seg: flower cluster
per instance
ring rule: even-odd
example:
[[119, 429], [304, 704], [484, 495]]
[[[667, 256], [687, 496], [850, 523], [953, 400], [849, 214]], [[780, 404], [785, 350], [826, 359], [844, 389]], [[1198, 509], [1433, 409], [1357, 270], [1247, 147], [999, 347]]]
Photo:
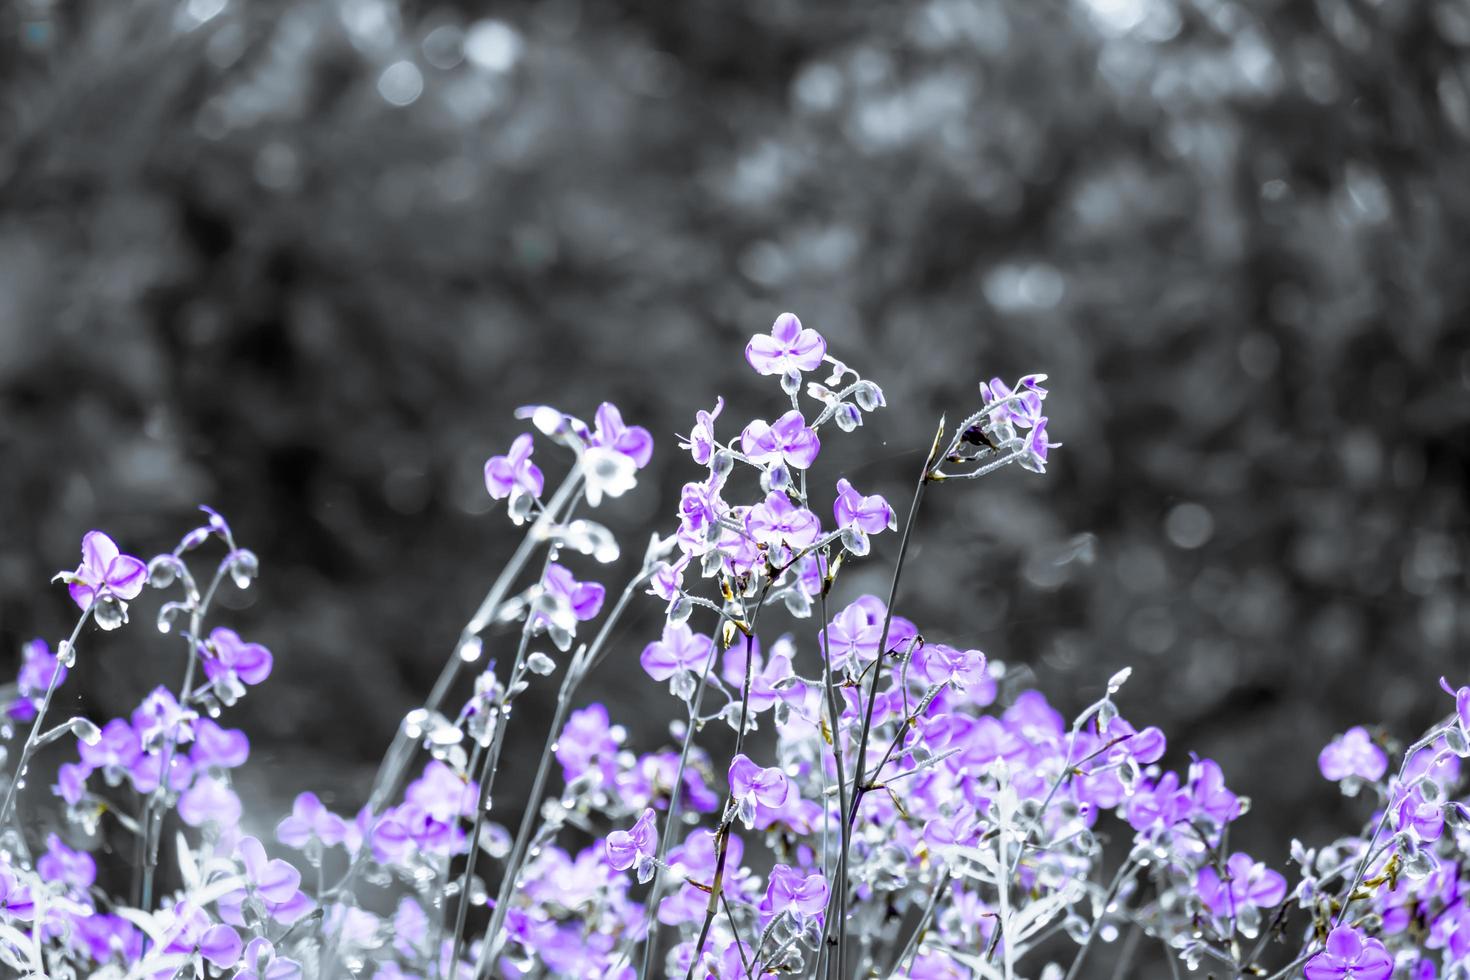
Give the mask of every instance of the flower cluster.
[[[582, 559], [609, 566], [622, 552], [611, 530], [575, 513], [631, 491], [652, 454], [652, 437], [604, 402], [589, 423], [543, 404], [518, 411], [532, 427], [484, 465], [486, 488], [527, 536], [463, 629], [429, 698], [404, 717], [366, 798], [353, 813], [302, 791], [267, 842], [242, 830], [246, 807], [231, 780], [251, 756], [248, 736], [218, 719], [272, 674], [272, 652], [209, 618], [220, 587], [248, 588], [259, 564], [214, 510], [171, 551], [144, 564], [99, 531], [85, 535], [81, 566], [60, 575], [82, 615], [68, 640], [28, 643], [5, 709], [9, 725], [28, 728], [0, 805], [0, 964], [20, 975], [288, 980], [340, 970], [375, 980], [631, 977], [770, 978], [798, 975], [976, 978], [1081, 975], [1091, 948], [1127, 932], [1188, 967], [1230, 976], [1302, 973], [1313, 980], [1470, 977], [1470, 813], [1460, 763], [1470, 752], [1470, 687], [1445, 686], [1455, 710], [1401, 753], [1385, 734], [1356, 726], [1321, 750], [1320, 773], [1372, 807], [1360, 832], [1315, 849], [1293, 841], [1294, 882], [1266, 856], [1230, 849], [1229, 827], [1250, 809], [1213, 760], [1191, 756], [1166, 766], [1166, 735], [1123, 718], [1117, 700], [1129, 672], [1117, 674], [1072, 717], [979, 650], [905, 617], [901, 570], [925, 488], [985, 476], [1011, 465], [1041, 473], [1049, 461], [1044, 375], [988, 380], [958, 427], [941, 426], [924, 461], [901, 537], [895, 508], [872, 488], [818, 475], [824, 437], [853, 432], [886, 401], [880, 387], [831, 355], [823, 335], [786, 313], [745, 348], [750, 368], [781, 381], [781, 410], [720, 427], [728, 405], [719, 397], [680, 441], [698, 474], [682, 486], [667, 537], [654, 537], [620, 593], [589, 577]], [[157, 627], [182, 639], [183, 682], [154, 688], [125, 719], [46, 721], [88, 623], [115, 630], [146, 585], [181, 593], [161, 605]], [[611, 656], [669, 691], [671, 748], [637, 751], [603, 704], [580, 702], [582, 683]], [[516, 820], [491, 820], [510, 720], [524, 692], [559, 676], [549, 735]], [[63, 829], [37, 841], [17, 815], [30, 763], [48, 744], [75, 739], [52, 788], [68, 816]], [[841, 592], [842, 574], [896, 537], [888, 596]], [[617, 620], [644, 593], [658, 597], [665, 614], [655, 635], [617, 650]], [[126, 899], [104, 894], [92, 850], [137, 853], [135, 887]], [[554, 491], [535, 457], [538, 435], [572, 457]], [[199, 548], [216, 540], [226, 549], [208, 578], [195, 578]], [[1076, 940], [1069, 968], [1051, 961], [1059, 933]], [[1127, 844], [1120, 867], [1104, 871], [1105, 841]], [[490, 626], [505, 653], [481, 662]]]

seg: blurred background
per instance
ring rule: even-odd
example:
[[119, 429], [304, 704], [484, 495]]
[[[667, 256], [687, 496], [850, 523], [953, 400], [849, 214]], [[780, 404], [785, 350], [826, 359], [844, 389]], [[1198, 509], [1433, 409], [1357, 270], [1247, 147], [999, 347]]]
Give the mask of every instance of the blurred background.
[[[1074, 713], [1126, 663], [1125, 714], [1168, 731], [1175, 766], [1192, 750], [1221, 760], [1232, 787], [1256, 800], [1232, 841], [1279, 865], [1291, 835], [1316, 844], [1362, 818], [1315, 770], [1319, 747], [1359, 721], [1411, 738], [1449, 706], [1435, 679], [1470, 680], [1464, 601], [1470, 552], [1470, 9], [1460, 0], [916, 0], [858, 5], [820, 0], [480, 4], [374, 0], [14, 1], [0, 12], [0, 663], [8, 677], [24, 640], [63, 637], [76, 611], [49, 576], [77, 564], [81, 533], [97, 526], [143, 557], [170, 548], [211, 503], [263, 561], [259, 586], [226, 600], [217, 619], [275, 651], [276, 675], [229, 717], [254, 739], [247, 818], [264, 830], [302, 789], [354, 811], [402, 713], [420, 700], [518, 535], [486, 495], [480, 468], [520, 431], [514, 408], [542, 401], [587, 416], [607, 397], [659, 441], [639, 490], [604, 511], [630, 551], [671, 524], [679, 486], [697, 472], [672, 438], [723, 394], [722, 434], [781, 409], [779, 388], [744, 364], [744, 343], [788, 308], [828, 336], [831, 352], [884, 385], [890, 407], [825, 452], [823, 475], [904, 501], [939, 414], [971, 411], [979, 378], [1049, 372], [1054, 466], [1043, 478], [1016, 470], [930, 495], [900, 607], [934, 637], [984, 648]], [[152, 630], [156, 597], [136, 604], [134, 629], [90, 637], [61, 702], [102, 719], [126, 712], [157, 683], [177, 684], [183, 650]], [[644, 750], [658, 746], [674, 702], [630, 665], [659, 627], [660, 603], [650, 598], [619, 629], [620, 652], [592, 684]], [[513, 729], [505, 779], [525, 783], [543, 734], [528, 711]], [[884, 589], [896, 538], [849, 575], [849, 595]], [[580, 569], [619, 590], [632, 568]]]

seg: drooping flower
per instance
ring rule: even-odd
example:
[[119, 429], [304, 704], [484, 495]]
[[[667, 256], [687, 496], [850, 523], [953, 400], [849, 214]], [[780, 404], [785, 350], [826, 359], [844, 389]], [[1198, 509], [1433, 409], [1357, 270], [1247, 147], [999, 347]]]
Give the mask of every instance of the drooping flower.
[[769, 335], [754, 335], [746, 347], [746, 358], [749, 364], [762, 375], [780, 375], [788, 373], [814, 370], [820, 366], [826, 353], [826, 341], [816, 330], [803, 327], [798, 317], [791, 313], [783, 313], [775, 320]]
[[517, 490], [539, 499], [544, 489], [544, 477], [541, 471], [531, 460], [534, 449], [534, 439], [530, 433], [522, 433], [513, 442], [507, 454], [490, 458], [485, 464], [484, 473], [486, 487], [491, 497], [497, 500], [505, 499]]
[[1382, 778], [1388, 768], [1388, 758], [1383, 749], [1374, 744], [1366, 729], [1361, 726], [1355, 726], [1336, 738], [1322, 750], [1319, 756], [1319, 769], [1324, 777], [1333, 781], [1340, 781], [1352, 777], [1372, 782]]
[[644, 883], [651, 879], [655, 869], [659, 836], [655, 823], [655, 811], [647, 807], [629, 831], [613, 831], [607, 836], [604, 847], [609, 863], [615, 870], [624, 871], [636, 867], [639, 882]]
[[679, 448], [689, 451], [695, 463], [702, 466], [708, 465], [713, 457], [716, 442], [714, 430], [714, 423], [724, 408], [724, 399], [718, 396], [713, 413], [702, 410], [696, 411], [696, 421], [687, 438], [681, 439]]
[[[121, 553], [111, 538], [101, 531], [92, 530], [84, 536], [82, 544], [82, 562], [73, 573], [61, 573], [58, 577], [67, 582], [70, 595], [79, 607], [86, 610], [99, 600], [109, 596], [122, 601], [132, 600], [140, 594], [147, 579], [147, 565], [138, 558]], [[98, 623], [105, 628], [113, 628], [121, 623], [103, 617]]]
[[605, 588], [597, 582], [583, 582], [576, 580], [571, 570], [553, 561], [548, 565], [541, 584], [541, 593], [535, 602], [531, 618], [532, 629], [545, 629], [560, 649], [568, 649], [575, 632], [577, 623], [595, 618], [600, 611], [605, 597]]
[[1048, 392], [1040, 383], [1048, 377], [1043, 374], [1034, 374], [1021, 377], [1013, 389], [998, 378], [993, 378], [988, 382], [981, 381], [979, 386], [983, 405], [987, 406], [1016, 396], [1015, 400], [996, 409], [990, 416], [994, 422], [1007, 422], [1019, 428], [1029, 428], [1045, 420], [1040, 416], [1042, 402]]
[[769, 425], [765, 420], [757, 419], [748, 424], [742, 433], [741, 440], [742, 452], [755, 463], [762, 465], [781, 462], [798, 469], [807, 469], [812, 465], [820, 451], [820, 440], [815, 430], [807, 425], [801, 412], [794, 408]]
[[1047, 464], [1049, 449], [1061, 447], [1063, 443], [1047, 441], [1047, 417], [1039, 418], [1034, 427], [1024, 440], [1023, 451], [1016, 461], [1025, 469], [1038, 473], [1044, 473]]
[[241, 959], [242, 967], [233, 980], [298, 980], [303, 974], [303, 969], [300, 963], [292, 959], [278, 955], [274, 945], [262, 935], [251, 940], [245, 947]]
[[1329, 933], [1324, 949], [1306, 962], [1304, 969], [1306, 980], [1387, 980], [1393, 971], [1393, 960], [1381, 941], [1367, 937], [1357, 929], [1340, 924]]
[[737, 814], [748, 829], [753, 827], [759, 808], [777, 809], [785, 805], [791, 792], [790, 780], [779, 767], [761, 767], [743, 753], [735, 757], [729, 768], [729, 781], [732, 795], [737, 807]]

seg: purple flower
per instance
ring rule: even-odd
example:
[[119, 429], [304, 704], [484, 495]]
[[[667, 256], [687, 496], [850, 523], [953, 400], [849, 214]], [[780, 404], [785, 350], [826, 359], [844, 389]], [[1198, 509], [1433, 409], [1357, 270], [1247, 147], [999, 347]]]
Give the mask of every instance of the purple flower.
[[1324, 747], [1319, 755], [1319, 769], [1326, 779], [1338, 782], [1352, 776], [1373, 783], [1384, 776], [1388, 766], [1388, 756], [1382, 749], [1373, 743], [1366, 729], [1356, 725]]
[[34, 919], [34, 902], [30, 888], [22, 884], [14, 872], [8, 866], [0, 865], [0, 912], [27, 921]]
[[813, 370], [819, 367], [826, 353], [826, 342], [816, 330], [802, 327], [800, 320], [793, 313], [782, 313], [775, 321], [769, 335], [755, 335], [746, 347], [746, 357], [751, 366], [762, 375], [774, 375]]
[[248, 901], [258, 901], [273, 918], [283, 922], [293, 921], [310, 908], [310, 901], [300, 893], [301, 874], [295, 867], [282, 859], [270, 859], [260, 841], [253, 837], [243, 837], [237, 845], [233, 856], [243, 867], [244, 888], [233, 891], [221, 897], [218, 903], [222, 918], [236, 925], [246, 924], [243, 908]]
[[255, 685], [264, 681], [272, 671], [273, 661], [271, 653], [263, 646], [257, 643], [245, 643], [234, 630], [221, 627], [212, 630], [208, 641], [204, 646], [203, 666], [206, 674], [212, 681], [232, 675], [247, 685]]
[[116, 782], [137, 763], [142, 754], [142, 746], [138, 734], [125, 719], [113, 719], [103, 726], [101, 738], [94, 744], [78, 742], [78, 753], [83, 763], [90, 769], [102, 769], [109, 782]]
[[639, 883], [645, 883], [652, 878], [655, 868], [659, 836], [655, 823], [655, 811], [648, 807], [629, 831], [612, 831], [605, 840], [605, 851], [610, 865], [620, 872], [636, 867]]
[[72, 947], [83, 951], [94, 961], [103, 963], [117, 956], [126, 964], [135, 960], [142, 954], [142, 935], [137, 929], [121, 917], [114, 915], [104, 915], [93, 913], [75, 915], [71, 921], [76, 937]]
[[249, 740], [243, 731], [223, 728], [211, 719], [205, 718], [195, 723], [195, 738], [190, 754], [190, 760], [195, 768], [201, 770], [213, 767], [222, 769], [235, 768], [245, 763], [249, 753]]
[[497, 500], [505, 499], [518, 489], [538, 499], [544, 488], [544, 477], [541, 471], [531, 460], [534, 448], [534, 439], [530, 433], [523, 433], [514, 440], [507, 454], [490, 458], [485, 464], [484, 473], [486, 487], [491, 497]]
[[1188, 787], [1195, 815], [1204, 817], [1222, 826], [1236, 819], [1240, 814], [1240, 804], [1237, 796], [1226, 787], [1221, 767], [1214, 760], [1204, 759], [1195, 762], [1190, 766]]
[[1308, 960], [1304, 968], [1305, 980], [1387, 980], [1393, 971], [1393, 960], [1380, 940], [1365, 937], [1358, 929], [1340, 924], [1329, 933], [1325, 949]]
[[303, 968], [297, 961], [278, 955], [272, 943], [264, 937], [256, 937], [245, 946], [241, 960], [243, 966], [233, 980], [298, 980], [303, 974]]
[[930, 685], [952, 683], [958, 688], [963, 689], [969, 686], [983, 683], [986, 677], [986, 658], [983, 652], [976, 650], [960, 650], [944, 644], [925, 644], [915, 652], [913, 662], [919, 675]]
[[841, 528], [854, 528], [869, 535], [896, 528], [896, 515], [886, 499], [880, 495], [862, 495], [845, 479], [839, 479], [836, 485], [837, 494], [834, 504], [834, 514], [837, 526]]
[[144, 749], [150, 751], [158, 747], [166, 737], [171, 737], [179, 743], [185, 743], [193, 739], [193, 724], [197, 717], [197, 713], [181, 706], [173, 694], [166, 688], [159, 686], [150, 693], [131, 714], [131, 721]]
[[1444, 826], [1443, 811], [1439, 805], [1425, 800], [1419, 787], [1416, 786], [1408, 792], [1404, 793], [1393, 809], [1393, 824], [1396, 831], [1411, 831], [1418, 840], [1428, 842], [1437, 841], [1442, 834]]
[[753, 827], [759, 808], [778, 809], [786, 804], [792, 790], [787, 775], [778, 767], [762, 768], [743, 753], [735, 757], [729, 768], [729, 784], [739, 817], [748, 829]]
[[46, 852], [36, 860], [36, 871], [44, 881], [64, 884], [68, 890], [74, 893], [84, 893], [96, 880], [96, 863], [90, 854], [74, 850], [66, 846], [55, 833], [48, 835]]
[[829, 895], [829, 888], [821, 872], [805, 875], [798, 869], [779, 863], [771, 871], [765, 897], [759, 906], [763, 925], [781, 911], [790, 911], [799, 923], [814, 921], [820, 924], [823, 918]]
[[798, 469], [808, 469], [820, 452], [820, 441], [815, 430], [807, 426], [800, 411], [793, 409], [780, 417], [771, 425], [758, 418], [747, 425], [741, 436], [742, 452], [754, 462], [762, 465], [774, 462], [783, 462]]
[[20, 696], [10, 706], [8, 710], [11, 717], [18, 721], [29, 721], [33, 719], [46, 690], [54, 683], [58, 687], [65, 682], [68, 671], [51, 650], [45, 640], [37, 638], [24, 645], [22, 652], [22, 664], [17, 677], [17, 688]]
[[280, 842], [296, 849], [303, 849], [313, 840], [319, 841], [323, 846], [333, 846], [344, 841], [346, 834], [346, 823], [343, 818], [329, 811], [314, 793], [305, 792], [298, 795], [294, 801], [291, 815], [283, 819], [277, 826], [276, 836]]
[[1042, 402], [1048, 391], [1038, 383], [1047, 379], [1046, 375], [1034, 374], [1021, 377], [1014, 389], [1007, 385], [999, 378], [992, 378], [989, 383], [981, 381], [979, 386], [983, 405], [989, 405], [1020, 393], [1017, 400], [991, 413], [991, 421], [996, 422], [1008, 422], [1019, 428], [1029, 428], [1041, 421], [1040, 412]]
[[121, 553], [112, 539], [102, 532], [94, 530], [84, 536], [82, 544], [82, 562], [73, 573], [61, 573], [71, 596], [80, 608], [87, 610], [99, 597], [112, 596], [121, 600], [132, 600], [139, 595], [147, 579], [147, 565], [138, 558]]
[[648, 430], [640, 426], [626, 426], [617, 407], [608, 402], [602, 402], [595, 413], [595, 430], [591, 435], [590, 446], [610, 449], [625, 456], [632, 461], [636, 468], [641, 469], [647, 465], [651, 458], [653, 447], [653, 440]]
[[[791, 658], [787, 651], [790, 645], [779, 642], [773, 647], [771, 658], [764, 662], [758, 644], [752, 641], [751, 652], [754, 662], [752, 666], [750, 696], [750, 710], [757, 714], [768, 709], [785, 696], [799, 696], [802, 689], [798, 685], [787, 687], [794, 675]], [[743, 689], [746, 671], [746, 645], [737, 643], [727, 649], [723, 658], [721, 676], [737, 691]]]
[[746, 512], [745, 523], [747, 532], [758, 542], [774, 547], [784, 544], [797, 549], [805, 548], [816, 541], [821, 532], [820, 521], [811, 511], [795, 506], [783, 491], [771, 491], [763, 502], [752, 507]]
[[684, 623], [666, 625], [661, 640], [647, 644], [639, 660], [643, 668], [655, 681], [664, 681], [682, 672], [702, 673], [710, 657], [712, 642], [708, 636], [696, 634]]
[[543, 587], [547, 594], [554, 596], [564, 602], [578, 621], [585, 621], [595, 618], [600, 611], [605, 597], [605, 588], [597, 582], [578, 582], [568, 568], [556, 563], [550, 563], [543, 581]]
[[79, 763], [68, 763], [60, 766], [58, 770], [57, 782], [53, 787], [53, 792], [71, 806], [78, 806], [86, 791], [86, 781], [93, 770], [89, 766]]
[[177, 808], [181, 819], [190, 826], [199, 827], [210, 821], [222, 827], [231, 827], [238, 823], [242, 812], [242, 805], [237, 795], [222, 781], [210, 776], [203, 776], [196, 780], [193, 785], [181, 795]]
[[1281, 874], [1252, 859], [1248, 854], [1237, 852], [1229, 857], [1226, 863], [1226, 874], [1223, 879], [1215, 867], [1207, 864], [1197, 872], [1196, 881], [1198, 893], [1205, 907], [1216, 916], [1234, 918], [1238, 910], [1246, 906], [1270, 908], [1279, 904], [1286, 896], [1286, 880]]
[[1470, 686], [1465, 686], [1453, 690], [1446, 678], [1441, 677], [1440, 685], [1443, 690], [1455, 698], [1457, 719], [1460, 729], [1470, 737]]
[[[213, 965], [221, 969], [232, 967], [239, 959], [243, 944], [238, 933], [228, 925], [216, 924], [202, 908], [187, 901], [180, 901], [172, 909], [172, 922], [165, 927], [165, 934], [173, 937], [165, 949], [169, 952], [191, 955], [196, 952]], [[164, 976], [172, 976], [170, 971]]]
[[572, 713], [557, 743], [555, 754], [558, 762], [562, 765], [565, 780], [570, 783], [598, 764], [610, 762], [617, 755], [620, 740], [615, 735], [611, 727], [607, 710], [603, 704], [595, 703]]
[[701, 466], [708, 465], [712, 459], [716, 442], [714, 430], [714, 422], [724, 408], [723, 397], [718, 397], [713, 413], [702, 410], [696, 411], [696, 423], [688, 437], [680, 441], [679, 448], [689, 451], [694, 461]]
[[1048, 418], [1043, 417], [1036, 421], [1035, 426], [1025, 438], [1022, 453], [1017, 460], [1022, 467], [1035, 473], [1044, 473], [1048, 459], [1049, 449], [1061, 447], [1063, 443], [1047, 441]]
[[[877, 658], [886, 606], [877, 596], [865, 595], [855, 600], [837, 614], [827, 628], [818, 634], [833, 668], [842, 669], [857, 660], [860, 664]], [[888, 638], [888, 652], [905, 649], [916, 634], [914, 624], [906, 619], [895, 615], [891, 621]]]

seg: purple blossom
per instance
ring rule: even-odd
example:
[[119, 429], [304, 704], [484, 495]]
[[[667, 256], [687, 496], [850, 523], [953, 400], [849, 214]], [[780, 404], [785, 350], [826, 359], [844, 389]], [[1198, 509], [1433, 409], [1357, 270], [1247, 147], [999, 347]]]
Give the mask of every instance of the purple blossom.
[[211, 719], [203, 718], [195, 723], [195, 738], [190, 754], [190, 761], [195, 768], [201, 770], [213, 767], [223, 769], [235, 768], [244, 764], [249, 755], [249, 741], [244, 732], [236, 729], [224, 729]]
[[54, 683], [58, 687], [65, 682], [68, 670], [51, 650], [45, 640], [37, 638], [24, 645], [22, 649], [22, 664], [17, 676], [17, 689], [20, 696], [10, 705], [8, 712], [11, 718], [23, 722], [33, 720], [46, 690]]
[[46, 852], [36, 860], [36, 871], [44, 881], [63, 884], [73, 894], [85, 893], [96, 880], [96, 862], [89, 853], [71, 849], [62, 842], [59, 836], [53, 833], [48, 835]]
[[605, 850], [609, 864], [618, 871], [625, 871], [636, 866], [639, 883], [647, 883], [654, 874], [659, 837], [655, 822], [655, 811], [650, 808], [645, 810], [629, 831], [612, 831], [605, 840]]
[[191, 741], [193, 737], [193, 724], [197, 717], [197, 713], [181, 706], [173, 694], [166, 688], [159, 686], [150, 693], [131, 714], [132, 725], [144, 749], [150, 751], [157, 747], [168, 736], [180, 743]]
[[735, 757], [729, 768], [729, 781], [732, 797], [736, 804], [739, 817], [748, 829], [753, 827], [759, 808], [779, 809], [787, 803], [791, 790], [789, 779], [779, 767], [762, 768], [743, 753]]
[[242, 811], [242, 804], [237, 795], [222, 781], [210, 776], [204, 776], [196, 780], [192, 786], [181, 795], [177, 808], [181, 819], [190, 826], [199, 827], [211, 822], [223, 827], [230, 827], [238, 824]]
[[[555, 610], [568, 612], [575, 621], [585, 621], [595, 618], [601, 610], [605, 596], [605, 588], [599, 583], [577, 581], [569, 568], [554, 562], [549, 564], [542, 582], [543, 598], [550, 599]], [[543, 622], [547, 620], [546, 612], [538, 611], [537, 615]]]
[[57, 782], [52, 788], [54, 793], [71, 806], [77, 806], [86, 793], [86, 781], [93, 770], [89, 766], [79, 763], [67, 763], [60, 766], [58, 770]]
[[641, 469], [650, 462], [653, 449], [653, 440], [648, 430], [640, 426], [628, 426], [624, 424], [619, 409], [609, 402], [602, 402], [595, 413], [595, 429], [590, 438], [591, 446], [616, 451], [631, 460], [636, 468]]
[[854, 528], [870, 535], [879, 533], [886, 529], [891, 530], [896, 529], [896, 517], [892, 508], [882, 495], [862, 495], [845, 479], [838, 479], [836, 486], [837, 494], [834, 504], [834, 516], [838, 528]]
[[241, 959], [242, 967], [233, 980], [297, 980], [304, 974], [301, 964], [294, 960], [278, 955], [273, 944], [263, 936], [252, 939], [245, 947]]
[[822, 922], [829, 895], [829, 888], [822, 873], [804, 874], [798, 869], [779, 863], [771, 871], [765, 897], [759, 906], [763, 925], [781, 911], [790, 911], [800, 924], [810, 921]]
[[1020, 393], [1017, 400], [991, 413], [991, 422], [1007, 422], [1019, 428], [1030, 428], [1042, 421], [1040, 414], [1042, 402], [1048, 391], [1038, 383], [1047, 379], [1045, 374], [1034, 374], [1021, 377], [1014, 388], [1007, 385], [999, 378], [992, 378], [988, 383], [982, 381], [979, 386], [983, 405], [987, 406]]
[[487, 490], [492, 498], [499, 500], [509, 497], [514, 491], [519, 490], [538, 499], [544, 490], [544, 477], [541, 471], [531, 460], [534, 449], [534, 437], [529, 433], [522, 433], [513, 442], [507, 454], [490, 458], [484, 466], [484, 477]]
[[689, 435], [679, 442], [679, 448], [689, 451], [695, 463], [702, 466], [710, 465], [717, 442], [714, 430], [714, 423], [724, 408], [724, 399], [718, 396], [713, 413], [702, 410], [696, 411], [696, 422]]
[[915, 651], [913, 663], [918, 675], [930, 685], [951, 683], [960, 689], [983, 683], [986, 676], [986, 658], [983, 652], [976, 650], [960, 650], [944, 644], [925, 644]]
[[69, 593], [78, 606], [85, 610], [101, 597], [112, 596], [121, 600], [132, 600], [140, 594], [147, 579], [147, 565], [138, 558], [121, 553], [111, 538], [101, 531], [92, 530], [84, 536], [82, 544], [82, 562], [74, 572], [61, 574], [68, 584]]
[[1396, 832], [1411, 831], [1418, 840], [1428, 842], [1436, 841], [1441, 837], [1444, 827], [1444, 818], [1442, 809], [1438, 804], [1426, 801], [1420, 788], [1416, 786], [1405, 792], [1393, 807], [1393, 825]]
[[142, 935], [135, 927], [119, 916], [93, 913], [74, 916], [71, 921], [75, 937], [72, 948], [81, 950], [94, 961], [102, 964], [115, 957], [119, 958], [125, 963], [131, 963], [142, 954]]
[[[837, 614], [827, 628], [818, 634], [833, 668], [841, 670], [856, 662], [858, 666], [877, 657], [886, 607], [883, 601], [875, 596], [866, 595], [855, 600]], [[914, 623], [895, 614], [891, 622], [888, 637], [888, 652], [905, 649], [917, 633]]]
[[557, 742], [555, 754], [558, 762], [562, 765], [564, 778], [568, 782], [578, 779], [591, 768], [614, 758], [619, 750], [620, 739], [612, 732], [606, 707], [598, 702], [572, 713]]
[[7, 866], [0, 864], [0, 913], [31, 922], [34, 917], [34, 902], [30, 887], [21, 883], [17, 875]]
[[1324, 949], [1305, 963], [1304, 974], [1307, 980], [1387, 980], [1393, 971], [1393, 960], [1380, 940], [1365, 937], [1358, 929], [1340, 924], [1329, 933]]
[[172, 922], [165, 927], [165, 933], [173, 937], [165, 949], [169, 952], [191, 955], [197, 953], [217, 968], [226, 969], [234, 965], [239, 959], [243, 945], [239, 934], [228, 925], [214, 923], [208, 913], [198, 906], [185, 900], [175, 905], [171, 913]]
[[746, 530], [756, 541], [773, 548], [784, 545], [797, 549], [804, 548], [814, 543], [821, 533], [820, 521], [810, 510], [796, 506], [783, 491], [771, 491], [763, 502], [752, 507], [747, 511], [745, 519]]
[[746, 347], [746, 358], [750, 365], [762, 375], [781, 375], [791, 372], [813, 371], [820, 366], [826, 353], [826, 343], [820, 333], [810, 328], [803, 328], [797, 316], [791, 313], [782, 313], [775, 321], [769, 335], [755, 335]]
[[1197, 871], [1196, 884], [1198, 893], [1204, 906], [1216, 916], [1234, 918], [1243, 907], [1273, 908], [1285, 899], [1287, 882], [1281, 874], [1254, 860], [1247, 853], [1237, 852], [1226, 860], [1226, 873], [1223, 878], [1213, 865], [1206, 865]]
[[208, 642], [204, 645], [202, 661], [206, 675], [213, 682], [232, 675], [247, 685], [255, 685], [264, 681], [272, 671], [273, 661], [271, 653], [262, 644], [245, 642], [234, 630], [222, 627], [211, 630]]
[[1201, 816], [1222, 826], [1236, 819], [1240, 814], [1239, 798], [1226, 787], [1221, 767], [1214, 760], [1205, 759], [1194, 762], [1190, 767], [1188, 788], [1195, 816]]
[[243, 868], [244, 887], [221, 896], [218, 903], [222, 918], [235, 925], [245, 925], [247, 921], [243, 910], [247, 902], [257, 901], [275, 920], [288, 923], [299, 919], [312, 905], [300, 891], [301, 874], [293, 865], [281, 859], [270, 859], [260, 841], [253, 837], [243, 837], [236, 846], [234, 856]]
[[83, 763], [90, 769], [102, 769], [109, 783], [117, 783], [124, 774], [135, 766], [143, 753], [141, 741], [133, 727], [125, 719], [113, 719], [101, 728], [101, 739], [94, 744], [78, 742], [78, 753]]
[[741, 436], [742, 451], [750, 459], [759, 465], [781, 462], [798, 469], [807, 469], [812, 465], [820, 451], [820, 441], [815, 430], [807, 425], [800, 411], [793, 409], [770, 424], [761, 419], [754, 420], [746, 426]]
[[[789, 649], [789, 645], [776, 644], [768, 661], [764, 661], [757, 642], [751, 641], [751, 654], [753, 658], [750, 693], [750, 710], [757, 714], [770, 708], [788, 694], [798, 698], [800, 693], [796, 686], [787, 686], [794, 677], [791, 656], [783, 649]], [[736, 643], [727, 649], [723, 657], [721, 675], [735, 690], [742, 690], [745, 682], [747, 649], [744, 643]]]
[[1321, 773], [1328, 780], [1339, 781], [1352, 777], [1371, 782], [1381, 779], [1387, 771], [1388, 755], [1378, 746], [1374, 744], [1365, 728], [1356, 725], [1335, 739], [1320, 752], [1318, 761]]
[[292, 813], [278, 824], [276, 834], [278, 840], [289, 847], [303, 849], [314, 840], [325, 846], [333, 846], [340, 843], [345, 839], [347, 827], [344, 819], [328, 810], [314, 793], [305, 792], [298, 795], [293, 804]]
[[709, 659], [713, 644], [709, 636], [695, 633], [684, 623], [666, 625], [660, 640], [649, 643], [642, 652], [640, 662], [644, 670], [656, 681], [665, 681], [682, 672], [702, 673]]
[[1049, 449], [1062, 447], [1062, 443], [1048, 441], [1047, 436], [1048, 419], [1043, 417], [1038, 420], [1029, 434], [1024, 438], [1022, 452], [1017, 461], [1024, 468], [1037, 473], [1044, 473], [1047, 465]]

